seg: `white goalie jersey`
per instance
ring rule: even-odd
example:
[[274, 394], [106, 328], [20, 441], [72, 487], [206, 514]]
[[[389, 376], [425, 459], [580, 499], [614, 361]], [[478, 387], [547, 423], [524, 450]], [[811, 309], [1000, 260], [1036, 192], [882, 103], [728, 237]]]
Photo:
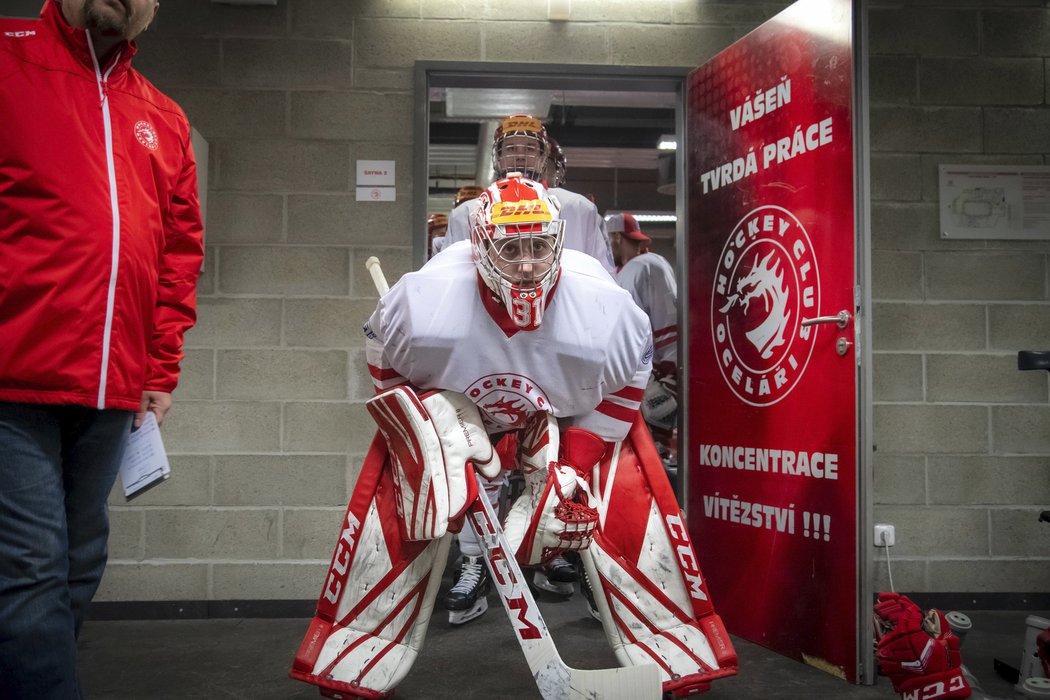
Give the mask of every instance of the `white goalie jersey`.
[[530, 414], [543, 410], [562, 420], [563, 427], [574, 425], [588, 429], [609, 442], [624, 439], [634, 419], [651, 370], [653, 347], [649, 322], [627, 293], [614, 282], [595, 259], [575, 251], [563, 250], [561, 276], [539, 328], [529, 331], [517, 330], [477, 276], [469, 242], [450, 246], [430, 260], [421, 270], [405, 275], [381, 300], [364, 328], [369, 368], [377, 388], [381, 390], [406, 382], [420, 389], [446, 389], [463, 393], [477, 404], [491, 433], [522, 427]]

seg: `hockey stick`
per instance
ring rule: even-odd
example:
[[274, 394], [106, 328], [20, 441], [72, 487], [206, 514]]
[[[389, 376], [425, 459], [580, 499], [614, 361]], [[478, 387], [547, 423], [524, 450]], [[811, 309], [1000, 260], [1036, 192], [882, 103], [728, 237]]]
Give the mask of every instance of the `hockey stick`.
[[371, 275], [376, 288], [380, 296], [385, 295], [389, 290], [389, 286], [381, 269], [379, 259], [375, 256], [370, 256], [365, 262], [366, 268]]
[[561, 658], [491, 505], [484, 496], [484, 483], [479, 479], [479, 494], [468, 510], [469, 520], [476, 533], [484, 551], [486, 564], [538, 687], [544, 700], [659, 700], [663, 692], [658, 667], [654, 664], [591, 670], [569, 668]]
[[[593, 670], [574, 669], [564, 663], [506, 539], [497, 517], [484, 493], [484, 485], [479, 476], [478, 493], [468, 510], [468, 520], [475, 531], [485, 554], [485, 562], [537, 685], [544, 700], [659, 700], [663, 693], [657, 665], [651, 664]], [[365, 263], [381, 297], [389, 290], [378, 259], [372, 256]]]

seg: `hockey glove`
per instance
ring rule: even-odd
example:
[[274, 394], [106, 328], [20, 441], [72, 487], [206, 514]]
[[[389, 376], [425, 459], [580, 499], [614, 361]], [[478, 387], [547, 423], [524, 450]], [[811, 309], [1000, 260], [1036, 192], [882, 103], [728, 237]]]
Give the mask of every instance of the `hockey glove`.
[[604, 452], [606, 443], [591, 432], [578, 428], [568, 428], [563, 436], [559, 435], [557, 419], [545, 413], [538, 413], [531, 418], [521, 434], [520, 459], [525, 479], [525, 490], [514, 503], [506, 519], [505, 533], [520, 565], [536, 565], [547, 562], [565, 550], [579, 550], [589, 547], [599, 517], [588, 485], [590, 473]]
[[876, 655], [880, 672], [891, 680], [895, 691], [901, 694], [902, 700], [933, 700], [970, 697], [971, 689], [963, 674], [958, 638], [952, 632], [940, 610], [931, 609], [924, 614], [910, 599], [898, 593], [880, 593], [874, 609], [874, 623], [877, 642]]

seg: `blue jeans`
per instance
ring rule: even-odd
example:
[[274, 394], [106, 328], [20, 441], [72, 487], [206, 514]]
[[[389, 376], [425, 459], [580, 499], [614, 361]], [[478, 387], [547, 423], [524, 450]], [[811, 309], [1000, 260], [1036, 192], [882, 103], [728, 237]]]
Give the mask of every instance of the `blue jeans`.
[[116, 476], [133, 415], [132, 411], [98, 410], [82, 407], [0, 402], [0, 699], [67, 700], [80, 697], [76, 671], [76, 641], [86, 610], [100, 583], [107, 558], [109, 526], [106, 502]]

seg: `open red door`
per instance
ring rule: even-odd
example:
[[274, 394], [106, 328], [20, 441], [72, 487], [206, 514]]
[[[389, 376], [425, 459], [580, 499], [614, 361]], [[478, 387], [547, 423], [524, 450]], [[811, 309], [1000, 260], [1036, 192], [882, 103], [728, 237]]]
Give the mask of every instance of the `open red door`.
[[800, 0], [689, 75], [687, 98], [688, 144], [688, 304], [686, 453], [688, 521], [714, 598], [730, 632], [855, 682], [862, 675], [860, 602], [865, 568], [858, 553], [864, 510], [858, 461], [858, 392], [857, 313], [862, 304], [862, 275], [858, 277], [854, 115], [854, 20], [850, 0]]

